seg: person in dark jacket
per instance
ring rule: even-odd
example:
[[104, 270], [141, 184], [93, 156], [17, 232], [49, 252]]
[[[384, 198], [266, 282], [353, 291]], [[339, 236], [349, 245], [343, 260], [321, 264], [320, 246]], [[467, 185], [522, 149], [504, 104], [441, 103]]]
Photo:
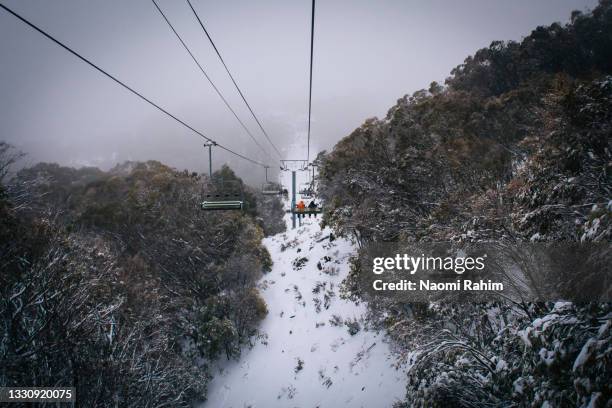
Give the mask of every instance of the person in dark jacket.
[[314, 213], [316, 219], [317, 214], [315, 211], [318, 207], [314, 200], [313, 200], [309, 203], [308, 207], [309, 211], [309, 218], [311, 217], [312, 213]]

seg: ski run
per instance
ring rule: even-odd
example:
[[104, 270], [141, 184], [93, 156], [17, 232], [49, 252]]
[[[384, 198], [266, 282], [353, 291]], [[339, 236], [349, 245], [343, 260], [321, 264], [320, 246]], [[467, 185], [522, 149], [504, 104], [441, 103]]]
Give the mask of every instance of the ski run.
[[340, 238], [330, 240], [331, 230], [319, 228], [320, 218], [304, 218], [301, 226], [291, 229], [291, 214], [286, 214], [287, 231], [263, 240], [274, 261], [273, 269], [261, 279], [259, 286], [269, 311], [260, 328], [263, 338], [255, 341], [253, 348], [245, 348], [239, 360], [219, 360], [213, 372], [214, 377], [209, 386], [208, 399], [200, 408], [226, 407], [230, 408], [313, 407], [389, 407], [405, 395], [406, 377], [401, 367], [397, 367], [384, 333], [371, 331], [364, 327], [365, 306], [340, 298], [340, 287], [349, 270], [348, 258], [356, 251], [350, 241]]

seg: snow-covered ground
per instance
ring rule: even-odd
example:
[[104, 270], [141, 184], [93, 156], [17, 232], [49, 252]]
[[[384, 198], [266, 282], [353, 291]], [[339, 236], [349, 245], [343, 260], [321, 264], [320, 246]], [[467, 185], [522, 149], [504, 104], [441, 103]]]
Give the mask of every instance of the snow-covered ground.
[[[259, 285], [269, 311], [260, 328], [268, 337], [250, 349], [245, 349], [239, 361], [220, 360], [213, 373], [214, 377], [209, 386], [208, 400], [201, 408], [231, 407], [235, 408], [286, 407], [389, 407], [404, 396], [406, 377], [401, 369], [395, 369], [395, 361], [383, 334], [362, 329], [365, 307], [340, 298], [339, 288], [348, 271], [348, 258], [354, 251], [352, 244], [344, 239], [329, 240], [330, 231], [319, 228], [319, 219], [305, 218], [301, 227], [291, 230], [291, 217], [288, 213], [285, 217], [288, 227], [287, 232], [266, 238], [265, 242], [274, 262], [273, 270], [264, 276]], [[345, 322], [351, 322], [355, 319], [359, 322], [360, 330], [352, 336]]]

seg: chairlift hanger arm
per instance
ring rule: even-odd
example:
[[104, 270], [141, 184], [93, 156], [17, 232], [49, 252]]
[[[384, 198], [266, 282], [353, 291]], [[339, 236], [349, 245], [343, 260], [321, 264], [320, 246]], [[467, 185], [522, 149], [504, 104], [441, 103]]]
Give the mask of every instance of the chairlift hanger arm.
[[308, 162], [307, 160], [299, 159], [282, 159], [281, 162], [282, 166], [281, 170], [286, 171], [293, 171], [295, 168], [295, 171], [306, 171], [308, 166]]

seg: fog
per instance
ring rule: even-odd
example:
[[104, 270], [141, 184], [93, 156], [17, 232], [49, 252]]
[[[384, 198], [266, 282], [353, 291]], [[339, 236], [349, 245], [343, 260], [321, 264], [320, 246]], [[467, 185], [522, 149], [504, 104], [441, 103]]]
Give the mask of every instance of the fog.
[[[492, 40], [519, 40], [539, 25], [568, 21], [571, 10], [588, 10], [596, 5], [596, 0], [466, 0], [462, 1], [444, 0], [319, 0], [316, 9], [311, 153], [330, 148], [369, 117], [383, 117], [399, 97], [428, 86], [431, 81], [443, 82], [452, 68]], [[0, 137], [28, 154], [22, 166], [44, 161], [73, 166], [96, 166], [105, 169], [125, 160], [159, 160], [176, 168], [203, 171], [209, 167], [202, 139], [0, 9]], [[256, 146], [208, 83], [149, 0], [35, 0], [5, 0], [1, 2], [211, 138], [254, 159], [278, 165]], [[305, 159], [308, 104], [308, 77], [311, 2], [307, 0], [215, 1], [191, 0], [264, 128], [286, 159]], [[247, 110], [185, 1], [158, 0], [159, 4], [233, 108], [273, 159], [278, 159]], [[251, 183], [261, 182], [264, 170], [215, 148], [213, 165], [227, 163]]]

